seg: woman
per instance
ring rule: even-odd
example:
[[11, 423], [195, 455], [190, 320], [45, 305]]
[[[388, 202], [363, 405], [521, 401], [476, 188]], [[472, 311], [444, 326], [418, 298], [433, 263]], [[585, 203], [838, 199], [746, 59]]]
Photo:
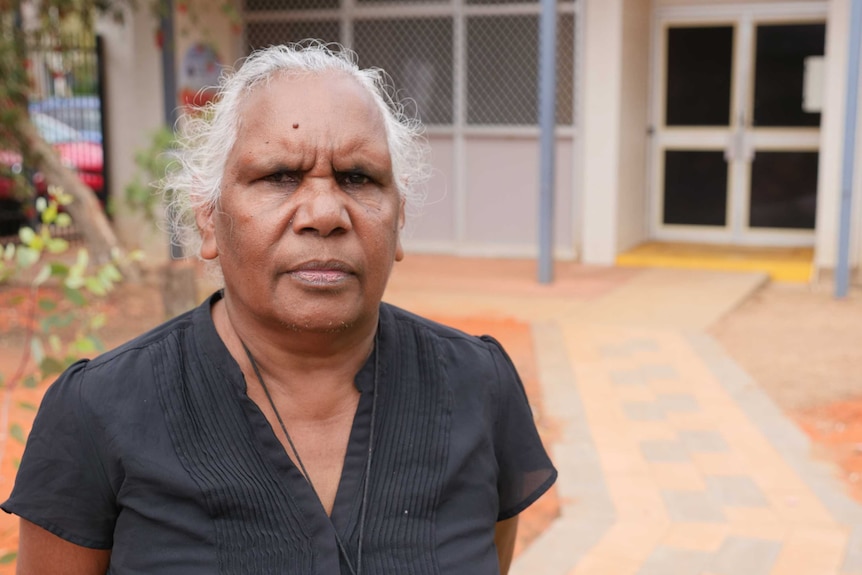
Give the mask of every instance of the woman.
[[408, 202], [423, 171], [418, 127], [402, 117], [387, 98], [379, 71], [359, 70], [348, 52], [310, 44], [273, 47], [251, 55], [237, 73], [224, 79], [219, 98], [209, 112], [189, 120], [181, 168], [168, 177], [194, 229], [199, 253], [222, 274], [224, 287], [200, 307], [96, 359], [74, 365], [48, 390], [35, 422], [13, 492], [3, 509], [22, 517], [18, 573], [119, 574], [479, 574], [507, 572], [519, 513], [548, 489], [557, 476], [538, 437], [520, 381], [504, 351], [491, 337], [473, 338], [380, 302], [393, 264], [404, 257], [399, 237]]

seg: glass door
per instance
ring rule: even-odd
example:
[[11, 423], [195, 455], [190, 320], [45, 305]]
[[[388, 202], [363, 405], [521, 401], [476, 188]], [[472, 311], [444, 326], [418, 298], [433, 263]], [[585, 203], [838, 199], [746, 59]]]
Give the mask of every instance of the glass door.
[[820, 120], [818, 92], [825, 40], [825, 25], [822, 20], [753, 13], [725, 14], [697, 19], [659, 19], [654, 103], [652, 207], [653, 235], [658, 239], [756, 245], [804, 245], [814, 243]]

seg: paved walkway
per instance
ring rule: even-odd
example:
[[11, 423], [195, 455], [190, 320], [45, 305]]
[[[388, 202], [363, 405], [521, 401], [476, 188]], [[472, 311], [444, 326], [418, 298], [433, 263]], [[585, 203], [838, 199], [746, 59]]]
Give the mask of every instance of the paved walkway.
[[683, 270], [596, 268], [565, 264], [557, 266], [557, 281], [549, 287], [536, 284], [535, 265], [526, 261], [469, 260], [411, 255], [396, 267], [386, 299], [423, 314], [510, 317], [531, 323], [545, 409], [562, 430], [551, 454], [560, 472], [558, 487], [562, 514], [514, 563], [512, 575], [862, 575], [862, 507], [848, 498], [828, 467], [811, 457], [807, 439], [704, 330], [767, 280], [763, 274]]

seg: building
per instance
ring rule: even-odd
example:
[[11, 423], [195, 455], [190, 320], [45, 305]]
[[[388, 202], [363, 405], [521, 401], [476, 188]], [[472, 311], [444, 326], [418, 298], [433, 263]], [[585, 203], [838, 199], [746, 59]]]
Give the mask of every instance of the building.
[[[625, 251], [650, 240], [744, 246], [812, 248], [816, 269], [827, 271], [837, 266], [850, 6], [851, 0], [806, 1], [638, 0], [558, 0], [556, 169], [554, 227], [555, 257], [609, 266]], [[379, 65], [391, 73], [396, 86], [414, 100], [428, 128], [434, 171], [423, 213], [410, 224], [406, 243], [410, 251], [531, 258], [538, 252], [539, 129], [537, 123], [538, 0], [401, 0], [247, 0], [232, 11], [205, 13], [204, 25], [189, 30], [188, 2], [175, 15], [177, 76], [183, 75], [183, 60], [198, 42], [211, 46], [221, 63], [232, 64], [252, 47], [312, 37], [341, 42], [357, 51], [363, 65]], [[101, 27], [106, 46], [110, 128], [114, 145], [114, 189], [133, 171], [130, 160], [142, 137], [162, 122], [162, 65], [154, 44], [154, 23], [139, 15], [123, 24], [107, 23]], [[852, 211], [851, 265], [858, 268], [862, 254], [862, 147], [859, 143]]]

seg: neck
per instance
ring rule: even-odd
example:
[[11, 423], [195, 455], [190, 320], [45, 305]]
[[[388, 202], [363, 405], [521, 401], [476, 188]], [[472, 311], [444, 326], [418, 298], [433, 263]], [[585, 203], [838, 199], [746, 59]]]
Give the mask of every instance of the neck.
[[217, 301], [211, 311], [216, 329], [230, 352], [248, 378], [256, 376], [243, 348], [243, 343], [255, 359], [262, 374], [274, 389], [273, 393], [286, 393], [299, 400], [304, 396], [326, 406], [328, 398], [343, 395], [345, 388], [352, 388], [355, 376], [372, 352], [377, 325], [377, 313], [365, 323], [338, 332], [326, 333], [297, 331], [285, 328], [275, 329], [260, 325], [252, 319], [243, 317], [232, 310], [228, 300], [224, 299]]

